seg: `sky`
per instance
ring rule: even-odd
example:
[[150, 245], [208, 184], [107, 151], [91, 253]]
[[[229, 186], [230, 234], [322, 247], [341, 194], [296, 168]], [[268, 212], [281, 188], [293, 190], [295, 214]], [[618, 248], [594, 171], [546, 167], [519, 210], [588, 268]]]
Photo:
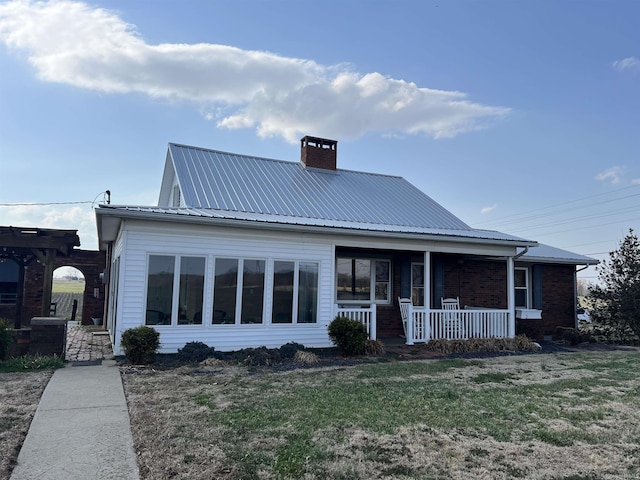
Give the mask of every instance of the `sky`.
[[[299, 162], [301, 137], [308, 135], [338, 140], [338, 168], [403, 176], [472, 227], [497, 230], [603, 260], [631, 229], [640, 229], [640, 1], [591, 1], [271, 0], [107, 0], [103, 1], [0, 2], [0, 225], [77, 229], [84, 249], [98, 248], [94, 209], [110, 190], [112, 204], [157, 205], [168, 142]], [[578, 274], [587, 281], [595, 281], [598, 272], [592, 267]]]

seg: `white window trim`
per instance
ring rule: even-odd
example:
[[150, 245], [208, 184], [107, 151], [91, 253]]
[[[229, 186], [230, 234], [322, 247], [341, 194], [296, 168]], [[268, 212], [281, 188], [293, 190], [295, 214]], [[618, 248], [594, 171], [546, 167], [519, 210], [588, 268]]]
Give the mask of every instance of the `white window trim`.
[[[334, 302], [335, 304], [354, 305], [370, 304], [383, 305], [390, 305], [392, 302], [392, 281], [393, 277], [392, 268], [392, 262], [390, 258], [383, 258], [360, 256], [344, 256], [336, 255], [334, 262]], [[368, 260], [371, 262], [370, 269], [370, 296], [368, 300], [339, 300], [337, 291], [338, 285], [338, 279], [337, 262], [339, 258], [342, 259], [352, 259]], [[375, 297], [376, 272], [375, 263], [376, 261], [386, 262], [389, 264], [388, 291], [388, 296], [387, 300], [376, 300]]]
[[525, 297], [526, 299], [526, 306], [516, 306], [516, 308], [531, 308], [531, 299], [532, 295], [531, 290], [531, 281], [530, 269], [527, 267], [515, 267], [514, 271], [520, 270], [525, 272], [525, 287], [519, 287], [515, 286], [515, 280], [514, 283], [514, 291], [520, 290], [524, 290], [526, 293]]
[[[144, 299], [145, 317], [143, 325], [146, 325], [146, 311], [148, 299], [149, 279], [149, 265], [151, 256], [165, 256], [174, 258], [174, 275], [172, 287], [172, 299], [171, 322], [169, 325], [150, 325], [155, 328], [162, 328], [173, 327], [188, 328], [201, 327], [205, 325], [205, 308], [207, 304], [206, 297], [206, 290], [208, 281], [207, 274], [208, 257], [204, 255], [191, 254], [187, 253], [178, 254], [174, 253], [148, 252], [147, 254], [145, 272], [145, 295]], [[203, 291], [202, 316], [202, 323], [198, 324], [178, 324], [179, 304], [180, 270], [181, 262], [182, 257], [201, 258], [205, 260]]]
[[[297, 325], [303, 328], [309, 328], [306, 326], [317, 326], [319, 323], [319, 299], [320, 277], [320, 270], [321, 262], [317, 260], [295, 260], [283, 258], [272, 259], [272, 264], [270, 280], [270, 302], [269, 306], [270, 312], [269, 319], [269, 323], [277, 328], [283, 328], [288, 326]], [[294, 263], [293, 293], [292, 312], [292, 323], [273, 323], [273, 287], [275, 283], [275, 262], [285, 262]], [[316, 264], [318, 273], [318, 291], [315, 298], [316, 318], [316, 322], [310, 323], [298, 323], [299, 290], [300, 288], [299, 281], [300, 263]]]

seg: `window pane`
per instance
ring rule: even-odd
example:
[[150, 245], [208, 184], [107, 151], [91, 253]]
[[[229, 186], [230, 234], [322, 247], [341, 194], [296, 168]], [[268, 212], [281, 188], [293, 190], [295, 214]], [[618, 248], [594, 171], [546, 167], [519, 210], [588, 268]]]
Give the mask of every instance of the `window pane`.
[[412, 304], [415, 306], [424, 306], [424, 287], [413, 287], [412, 290]]
[[527, 279], [526, 270], [522, 269], [516, 269], [514, 275], [514, 282], [516, 287], [522, 287], [526, 288], [527, 286]]
[[171, 256], [152, 255], [149, 257], [148, 276], [147, 303], [146, 308], [146, 325], [170, 325], [171, 323], [175, 258]]
[[380, 301], [388, 301], [389, 297], [388, 290], [389, 285], [388, 282], [376, 282], [375, 287], [375, 300]]
[[366, 259], [338, 258], [337, 263], [337, 300], [360, 300], [371, 301], [371, 265], [370, 260]]
[[515, 292], [515, 303], [516, 307], [520, 307], [527, 308], [527, 291], [524, 289], [516, 289]]
[[295, 262], [275, 261], [274, 266], [273, 306], [273, 323], [292, 323], [293, 300], [294, 290], [294, 274]]
[[379, 261], [375, 261], [375, 273], [376, 277], [375, 290], [375, 301], [389, 301], [390, 266], [390, 261]]
[[213, 315], [212, 324], [235, 324], [236, 298], [238, 271], [238, 259], [232, 259], [218, 258], [215, 262], [214, 293]]
[[412, 264], [412, 286], [416, 287], [420, 287], [424, 286], [424, 264]]
[[205, 259], [200, 257], [182, 257], [180, 260], [180, 278], [179, 301], [178, 324], [202, 324], [203, 293], [205, 266]]
[[242, 298], [241, 323], [246, 324], [251, 324], [262, 323], [264, 296], [264, 284], [265, 260], [244, 260], [243, 265], [243, 285]]
[[299, 265], [299, 279], [298, 302], [298, 314], [297, 323], [317, 323], [317, 305], [318, 283], [318, 263], [301, 263]]

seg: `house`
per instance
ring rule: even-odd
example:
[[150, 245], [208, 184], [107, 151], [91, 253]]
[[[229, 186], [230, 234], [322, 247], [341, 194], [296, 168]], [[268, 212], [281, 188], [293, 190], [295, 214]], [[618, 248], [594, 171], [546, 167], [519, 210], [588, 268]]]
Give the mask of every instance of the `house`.
[[[120, 338], [125, 329], [147, 324], [160, 331], [161, 352], [174, 352], [187, 342], [199, 340], [223, 351], [260, 346], [276, 347], [292, 341], [315, 347], [331, 346], [326, 327], [339, 313], [364, 322], [372, 339], [404, 335], [408, 344], [428, 341], [433, 338], [508, 337], [523, 329], [541, 335], [552, 333], [557, 325], [575, 325], [575, 266], [596, 263], [590, 258], [541, 246], [537, 242], [494, 231], [473, 229], [401, 177], [338, 169], [336, 141], [306, 136], [301, 141], [301, 162], [280, 161], [175, 144], [169, 144], [157, 207], [100, 205], [96, 210], [100, 248], [107, 252], [109, 287], [106, 318], [116, 354], [122, 353]], [[453, 328], [440, 306], [442, 297], [458, 297], [460, 305]], [[413, 298], [409, 322], [403, 325], [398, 304], [398, 297]]]

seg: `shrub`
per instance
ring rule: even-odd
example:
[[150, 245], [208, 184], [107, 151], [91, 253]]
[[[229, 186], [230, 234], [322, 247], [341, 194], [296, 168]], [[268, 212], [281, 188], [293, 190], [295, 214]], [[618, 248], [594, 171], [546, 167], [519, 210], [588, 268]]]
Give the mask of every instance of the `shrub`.
[[301, 344], [294, 342], [290, 342], [283, 345], [279, 348], [281, 359], [289, 359], [294, 358], [295, 354], [299, 351], [305, 351], [305, 346]]
[[320, 359], [315, 353], [301, 350], [298, 350], [294, 355], [294, 361], [303, 365], [316, 365], [320, 363]]
[[154, 360], [155, 354], [160, 345], [159, 338], [159, 333], [153, 328], [146, 326], [139, 326], [139, 327], [128, 329], [123, 332], [121, 340], [121, 344], [125, 351], [125, 355], [128, 361], [133, 364], [143, 364], [150, 363]]
[[429, 341], [426, 345], [427, 350], [446, 354], [457, 353], [491, 352], [510, 351], [533, 351], [537, 349], [535, 343], [530, 339], [524, 335], [519, 335], [513, 338], [496, 338], [488, 339], [472, 338], [465, 340], [447, 340], [441, 339]]
[[12, 341], [12, 328], [9, 322], [5, 319], [0, 318], [0, 361], [5, 359]]
[[184, 347], [178, 350], [177, 355], [178, 359], [185, 362], [201, 362], [210, 357], [214, 356], [215, 352], [215, 348], [211, 347], [200, 341], [187, 342]]
[[51, 356], [32, 355], [26, 355], [5, 361], [0, 364], [0, 371], [5, 372], [16, 372], [41, 370], [56, 369], [64, 367], [64, 360], [60, 357], [55, 355]]
[[365, 351], [366, 355], [373, 356], [381, 356], [385, 354], [385, 349], [384, 345], [381, 341], [377, 340], [370, 340], [370, 339], [365, 342]]
[[243, 364], [249, 366], [268, 366], [277, 364], [281, 362], [280, 350], [276, 349], [268, 349], [264, 346], [256, 348], [247, 348], [238, 352]]
[[332, 342], [337, 346], [341, 353], [345, 356], [361, 355], [365, 353], [365, 347], [368, 337], [364, 325], [356, 320], [352, 320], [346, 317], [338, 316], [329, 324], [328, 329], [329, 336]]

